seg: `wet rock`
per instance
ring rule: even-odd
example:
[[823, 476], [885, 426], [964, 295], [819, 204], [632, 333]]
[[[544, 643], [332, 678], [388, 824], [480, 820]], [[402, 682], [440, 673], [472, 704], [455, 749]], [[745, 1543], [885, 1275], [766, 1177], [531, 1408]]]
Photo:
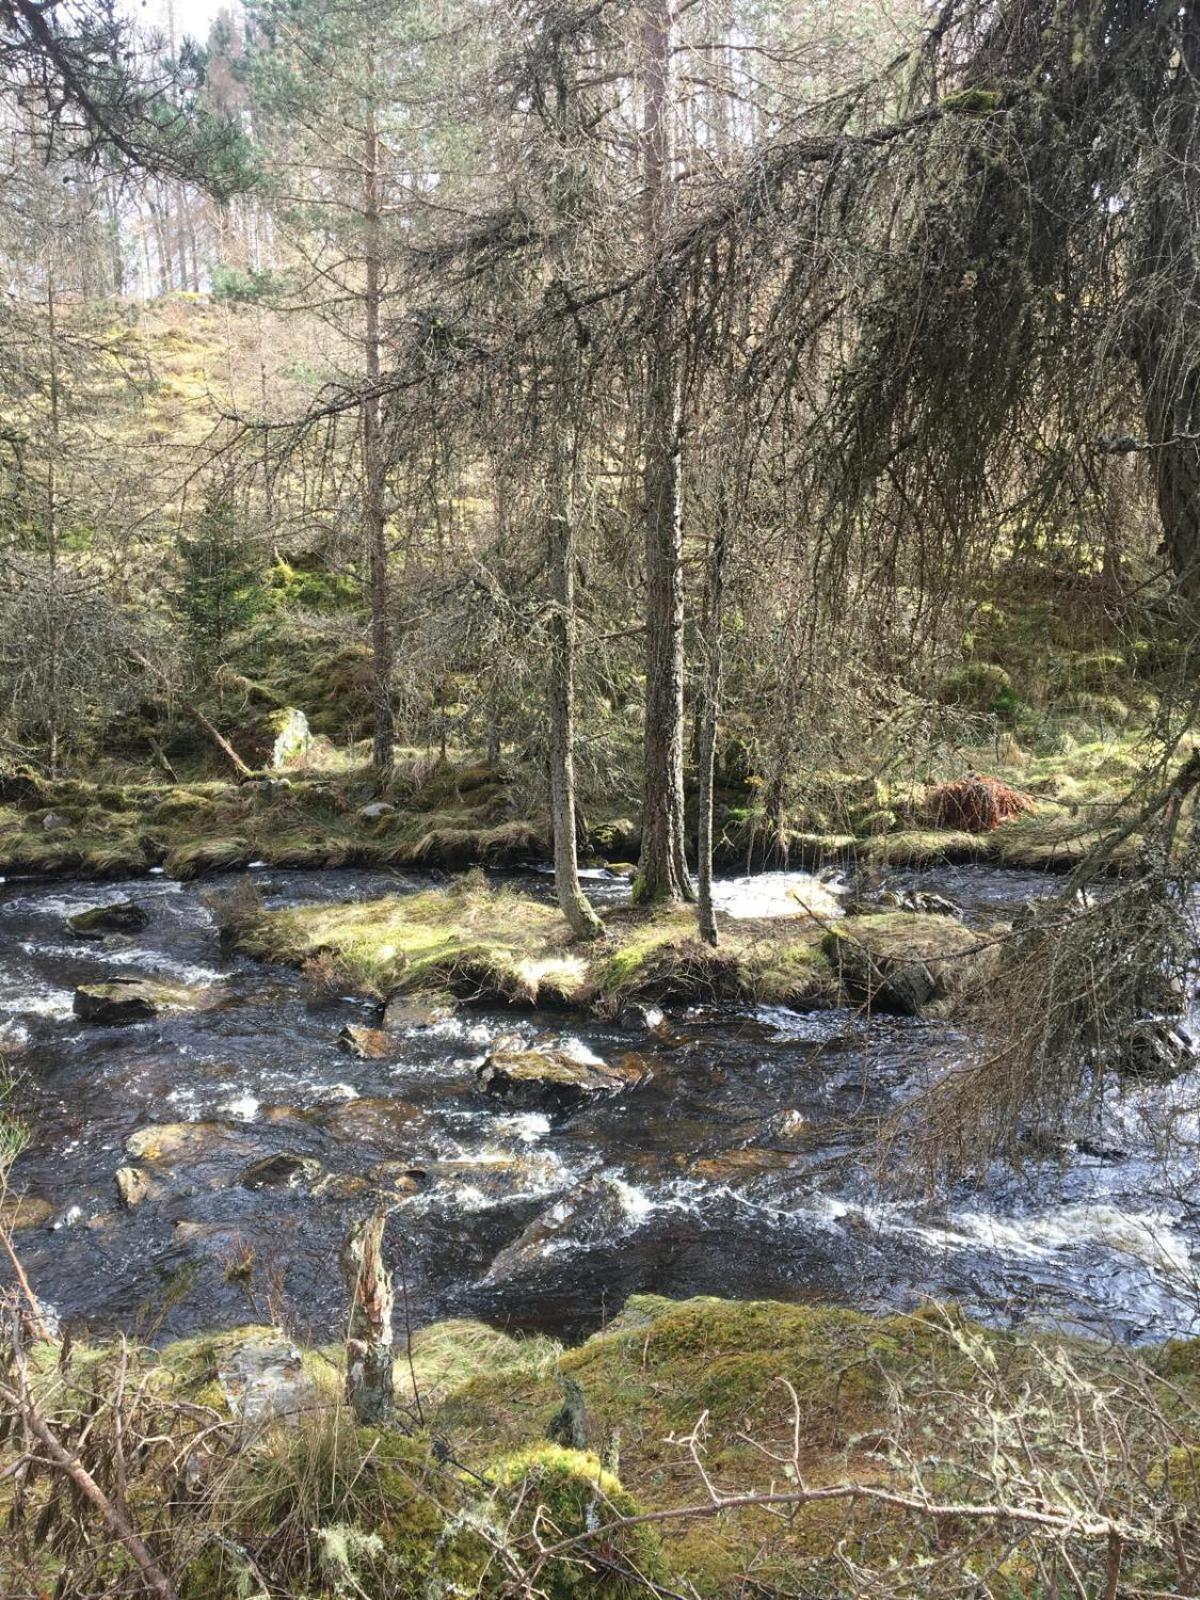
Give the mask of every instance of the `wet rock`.
[[658, 1034], [666, 1025], [665, 1013], [655, 1005], [635, 1001], [625, 1004], [618, 1017], [618, 1025], [624, 1029]]
[[359, 1098], [333, 1106], [322, 1108], [317, 1118], [322, 1129], [331, 1137], [353, 1143], [403, 1149], [408, 1140], [411, 1126], [422, 1115], [412, 1104], [396, 1097], [381, 1096]]
[[1104, 1144], [1088, 1137], [1080, 1137], [1075, 1140], [1075, 1151], [1079, 1154], [1099, 1161], [1105, 1164], [1115, 1164], [1128, 1159], [1128, 1151], [1118, 1146]]
[[395, 1042], [393, 1036], [386, 1031], [357, 1024], [347, 1024], [337, 1038], [338, 1047], [346, 1054], [358, 1060], [384, 1060], [393, 1053]]
[[747, 1180], [761, 1173], [783, 1169], [792, 1165], [796, 1158], [793, 1152], [757, 1147], [742, 1147], [705, 1156], [691, 1162], [687, 1169], [691, 1175], [713, 1182], [728, 1183]]
[[620, 861], [607, 863], [607, 869], [611, 876], [630, 881], [636, 878], [638, 869], [635, 863]]
[[388, 999], [383, 1009], [381, 1024], [385, 1032], [396, 1034], [435, 1026], [450, 1019], [454, 1014], [453, 1001], [440, 1001], [416, 994], [396, 993]]
[[259, 1427], [271, 1421], [295, 1425], [304, 1411], [315, 1403], [318, 1394], [315, 1383], [306, 1371], [300, 1351], [282, 1333], [272, 1330], [250, 1335], [233, 1343], [224, 1340], [217, 1361], [217, 1377], [230, 1410], [246, 1423]]
[[92, 907], [68, 917], [67, 924], [70, 931], [80, 937], [97, 938], [109, 933], [132, 933], [144, 929], [149, 921], [149, 915], [143, 907], [132, 900], [109, 905]]
[[163, 1013], [198, 1008], [208, 991], [200, 988], [169, 984], [150, 979], [122, 978], [100, 983], [83, 985], [76, 989], [73, 1004], [74, 1013], [82, 1022], [97, 1026], [112, 1026], [152, 1019]]
[[7, 1232], [47, 1226], [55, 1213], [55, 1208], [49, 1201], [28, 1195], [14, 1195], [10, 1193], [0, 1203], [0, 1228]]
[[126, 1153], [136, 1161], [146, 1160], [156, 1164], [167, 1164], [185, 1158], [192, 1160], [210, 1155], [220, 1148], [231, 1131], [221, 1122], [182, 1122], [163, 1124], [152, 1124], [136, 1131], [127, 1138], [125, 1144]]
[[278, 1188], [295, 1189], [314, 1183], [322, 1174], [322, 1165], [317, 1159], [290, 1152], [281, 1152], [254, 1162], [244, 1170], [239, 1180], [242, 1186], [249, 1189]]
[[369, 1169], [368, 1176], [373, 1183], [399, 1195], [409, 1195], [417, 1193], [428, 1186], [429, 1174], [427, 1169], [414, 1166], [401, 1160], [388, 1160], [377, 1162]]
[[494, 1050], [477, 1070], [477, 1080], [484, 1093], [508, 1106], [520, 1109], [537, 1109], [559, 1114], [574, 1110], [600, 1096], [614, 1093], [636, 1081], [642, 1074], [639, 1064], [630, 1059], [618, 1066], [579, 1061], [564, 1052], [536, 1050], [514, 1052]]
[[115, 1172], [114, 1180], [120, 1202], [128, 1210], [133, 1210], [147, 1197], [150, 1187], [149, 1178], [141, 1169], [133, 1166], [123, 1166]]
[[312, 1188], [313, 1197], [342, 1201], [357, 1198], [370, 1191], [372, 1186], [369, 1180], [361, 1175], [349, 1174], [325, 1174]]
[[1161, 1082], [1169, 1082], [1196, 1065], [1196, 1052], [1192, 1041], [1181, 1025], [1166, 1018], [1147, 1018], [1136, 1021], [1119, 1041], [1116, 1054], [1117, 1071], [1123, 1076]]
[[71, 1204], [55, 1212], [51, 1217], [47, 1225], [51, 1231], [59, 1231], [77, 1226], [85, 1220], [85, 1214], [81, 1206], [77, 1204]]
[[963, 916], [962, 908], [946, 897], [930, 891], [914, 890], [883, 890], [879, 896], [877, 903], [882, 910], [896, 910], [918, 915], [934, 915], [951, 917], [961, 921]]
[[520, 1235], [494, 1258], [484, 1280], [491, 1285], [535, 1273], [548, 1254], [557, 1252], [568, 1241], [577, 1248], [609, 1244], [638, 1221], [637, 1193], [618, 1180], [598, 1176], [588, 1180], [550, 1205], [524, 1229]]

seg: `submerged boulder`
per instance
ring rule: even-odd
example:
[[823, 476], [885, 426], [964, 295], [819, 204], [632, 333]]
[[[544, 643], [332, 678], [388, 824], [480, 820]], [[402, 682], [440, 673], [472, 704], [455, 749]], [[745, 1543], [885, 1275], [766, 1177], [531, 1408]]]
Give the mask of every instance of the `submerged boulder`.
[[388, 1031], [355, 1024], [347, 1024], [338, 1036], [337, 1044], [343, 1052], [359, 1060], [382, 1060], [392, 1054], [395, 1047], [395, 1040]]
[[55, 1214], [55, 1207], [47, 1200], [26, 1194], [18, 1195], [9, 1193], [0, 1198], [0, 1228], [7, 1232], [29, 1229], [48, 1225]]
[[74, 1014], [83, 1022], [97, 1026], [116, 1025], [152, 1019], [166, 1012], [195, 1009], [202, 1003], [207, 991], [201, 988], [138, 978], [120, 978], [101, 983], [83, 985], [76, 989], [73, 1004]]
[[612, 1094], [639, 1080], [644, 1070], [641, 1063], [633, 1057], [616, 1066], [597, 1061], [582, 1061], [563, 1051], [551, 1050], [493, 1050], [477, 1070], [477, 1080], [482, 1091], [490, 1097], [517, 1109], [537, 1109], [561, 1114], [574, 1110], [600, 1096]]
[[67, 922], [69, 930], [79, 937], [98, 938], [109, 933], [132, 933], [144, 929], [149, 921], [149, 915], [143, 906], [132, 900], [114, 904], [92, 907], [69, 916]]
[[319, 1179], [323, 1171], [321, 1163], [314, 1158], [291, 1152], [280, 1152], [254, 1162], [243, 1171], [240, 1180], [242, 1186], [249, 1189], [278, 1188], [294, 1189], [304, 1187]]
[[133, 1210], [147, 1197], [150, 1187], [149, 1177], [140, 1168], [128, 1165], [119, 1168], [115, 1174], [114, 1180], [120, 1202], [125, 1209]]

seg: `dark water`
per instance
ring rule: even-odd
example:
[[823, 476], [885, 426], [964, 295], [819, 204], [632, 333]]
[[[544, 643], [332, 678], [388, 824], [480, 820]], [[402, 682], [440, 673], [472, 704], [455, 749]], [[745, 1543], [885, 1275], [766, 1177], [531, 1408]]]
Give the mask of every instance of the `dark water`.
[[[961, 1057], [967, 1042], [946, 1023], [757, 1008], [674, 1012], [665, 1039], [605, 1022], [472, 1010], [404, 1036], [394, 1061], [351, 1060], [335, 1043], [346, 1021], [373, 1021], [369, 1008], [349, 1000], [314, 1008], [294, 973], [223, 955], [200, 888], [155, 878], [119, 885], [10, 883], [0, 887], [0, 1018], [33, 1139], [12, 1173], [12, 1189], [51, 1203], [55, 1217], [16, 1236], [32, 1284], [65, 1322], [175, 1334], [279, 1313], [308, 1337], [333, 1337], [343, 1314], [337, 1253], [350, 1219], [372, 1203], [363, 1179], [383, 1160], [421, 1171], [419, 1191], [401, 1200], [389, 1225], [389, 1257], [404, 1279], [414, 1322], [458, 1314], [573, 1336], [594, 1328], [634, 1290], [831, 1300], [873, 1309], [911, 1306], [936, 1295], [996, 1322], [1046, 1320], [1138, 1340], [1192, 1331], [1192, 1209], [1179, 1187], [1195, 1143], [1169, 1172], [1148, 1158], [1145, 1121], [1169, 1111], [1177, 1129], [1195, 1124], [1183, 1084], [1110, 1105], [1104, 1155], [1080, 1155], [922, 1203], [892, 1200], [875, 1180], [872, 1125], [927, 1076]], [[562, 1121], [498, 1109], [476, 1089], [475, 1070], [493, 1037], [511, 1033], [608, 1060], [636, 1053], [645, 1069], [638, 1086]], [[71, 1014], [74, 985], [130, 973], [214, 986], [214, 1006], [129, 1027], [85, 1028]], [[966, 867], [897, 878], [954, 897], [980, 926], [1048, 886], [1037, 876]], [[271, 904], [366, 898], [423, 887], [427, 880], [358, 872], [281, 873], [256, 874]], [[158, 1161], [138, 1161], [152, 1176], [152, 1194], [132, 1213], [118, 1207], [113, 1181], [131, 1135], [153, 1124], [185, 1124]], [[151, 913], [144, 933], [84, 944], [64, 928], [70, 912], [133, 897]], [[319, 1161], [324, 1176], [296, 1188], [246, 1188], [240, 1177], [255, 1160], [282, 1152]], [[761, 913], [765, 901], [820, 892], [806, 876], [777, 874], [723, 887], [727, 904]], [[599, 899], [619, 897], [620, 885], [596, 881]], [[548, 880], [534, 877], [525, 886], [549, 894]]]

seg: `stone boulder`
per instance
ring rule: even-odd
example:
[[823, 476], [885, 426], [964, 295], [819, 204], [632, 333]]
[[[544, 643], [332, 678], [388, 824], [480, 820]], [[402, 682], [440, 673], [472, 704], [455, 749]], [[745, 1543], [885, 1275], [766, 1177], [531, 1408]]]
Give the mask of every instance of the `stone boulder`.
[[387, 1031], [356, 1024], [346, 1024], [337, 1038], [338, 1047], [349, 1056], [361, 1060], [384, 1060], [394, 1052], [395, 1038]]
[[144, 907], [133, 901], [125, 901], [109, 905], [92, 907], [74, 914], [67, 918], [67, 926], [72, 933], [82, 938], [99, 938], [110, 933], [132, 933], [140, 931], [146, 927], [149, 921], [149, 915]]
[[537, 1274], [546, 1258], [560, 1250], [567, 1241], [579, 1248], [605, 1246], [633, 1230], [640, 1221], [635, 1192], [619, 1180], [601, 1176], [586, 1180], [575, 1189], [559, 1197], [529, 1223], [520, 1235], [495, 1256], [483, 1281], [495, 1285]]
[[121, 1205], [128, 1210], [134, 1210], [147, 1196], [150, 1189], [149, 1177], [140, 1168], [127, 1165], [118, 1169], [113, 1178]]
[[259, 1427], [275, 1421], [296, 1425], [302, 1413], [317, 1401], [316, 1383], [306, 1371], [301, 1353], [283, 1333], [275, 1330], [265, 1330], [221, 1341], [217, 1356], [217, 1378], [224, 1398], [231, 1412], [246, 1424]]
[[627, 1058], [618, 1065], [581, 1061], [563, 1051], [534, 1049], [517, 1051], [494, 1049], [477, 1070], [478, 1085], [485, 1094], [507, 1106], [523, 1110], [540, 1110], [559, 1115], [569, 1113], [601, 1096], [610, 1095], [630, 1086], [644, 1076], [644, 1065], [636, 1058]]
[[867, 1006], [874, 1011], [914, 1016], [959, 991], [977, 972], [988, 941], [948, 916], [896, 911], [846, 917], [826, 933], [822, 947], [837, 977], [843, 998], [850, 1004]]
[[243, 1187], [253, 1190], [268, 1188], [297, 1189], [310, 1185], [320, 1178], [323, 1171], [321, 1163], [314, 1158], [291, 1152], [280, 1152], [254, 1162], [244, 1170], [239, 1181]]
[[384, 1006], [381, 1019], [381, 1027], [386, 1033], [397, 1034], [433, 1027], [450, 1019], [454, 1014], [454, 1003], [449, 1000], [439, 1000], [428, 996], [398, 992], [389, 997]]
[[83, 1023], [99, 1026], [113, 1026], [153, 1019], [165, 1013], [199, 1008], [207, 993], [205, 989], [130, 977], [79, 986], [74, 993], [73, 1012]]
[[1196, 1050], [1193, 1042], [1181, 1023], [1164, 1017], [1147, 1017], [1134, 1022], [1117, 1042], [1115, 1054], [1117, 1070], [1124, 1077], [1159, 1082], [1170, 1082], [1196, 1065]]

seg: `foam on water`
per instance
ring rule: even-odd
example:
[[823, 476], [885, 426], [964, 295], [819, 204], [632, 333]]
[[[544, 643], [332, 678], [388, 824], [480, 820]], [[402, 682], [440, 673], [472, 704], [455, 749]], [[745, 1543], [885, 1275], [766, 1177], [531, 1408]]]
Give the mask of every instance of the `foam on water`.
[[713, 886], [713, 901], [716, 909], [735, 919], [795, 917], [811, 912], [825, 919], [842, 916], [842, 905], [835, 884], [809, 872], [767, 872], [731, 879], [717, 880]]

